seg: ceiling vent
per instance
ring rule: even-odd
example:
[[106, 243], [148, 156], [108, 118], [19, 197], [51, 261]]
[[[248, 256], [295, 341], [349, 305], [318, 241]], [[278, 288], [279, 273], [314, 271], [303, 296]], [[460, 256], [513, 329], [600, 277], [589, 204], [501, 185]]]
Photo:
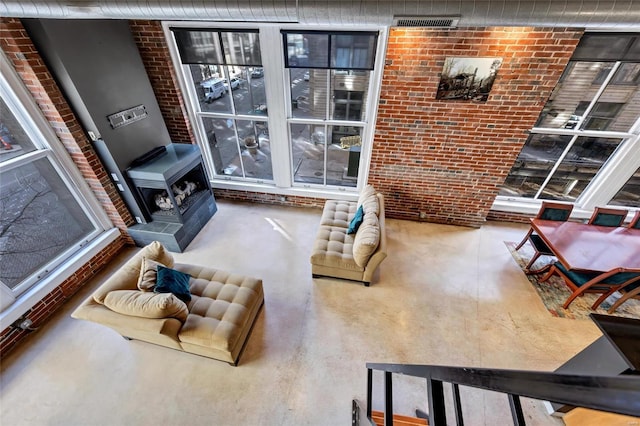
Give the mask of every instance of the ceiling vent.
[[394, 17], [393, 26], [400, 27], [415, 27], [450, 28], [455, 28], [460, 20], [460, 17], [418, 17], [405, 16], [401, 17]]

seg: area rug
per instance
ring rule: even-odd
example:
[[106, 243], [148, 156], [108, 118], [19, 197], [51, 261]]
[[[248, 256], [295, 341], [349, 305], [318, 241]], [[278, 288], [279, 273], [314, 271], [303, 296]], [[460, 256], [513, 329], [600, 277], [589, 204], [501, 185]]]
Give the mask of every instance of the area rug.
[[[622, 304], [614, 313], [608, 314], [607, 310], [614, 301], [605, 300], [596, 310], [592, 310], [591, 306], [600, 295], [595, 293], [589, 294], [576, 298], [566, 310], [562, 306], [571, 293], [561, 277], [555, 275], [545, 282], [539, 281], [545, 274], [538, 275], [526, 275], [550, 314], [556, 317], [576, 319], [588, 319], [589, 313], [594, 313], [640, 319], [640, 300], [631, 299]], [[534, 253], [528, 242], [516, 252], [514, 247], [519, 243], [511, 242], [504, 242], [516, 262], [523, 271]], [[554, 260], [543, 256], [535, 264], [536, 269], [544, 264], [542, 259]]]

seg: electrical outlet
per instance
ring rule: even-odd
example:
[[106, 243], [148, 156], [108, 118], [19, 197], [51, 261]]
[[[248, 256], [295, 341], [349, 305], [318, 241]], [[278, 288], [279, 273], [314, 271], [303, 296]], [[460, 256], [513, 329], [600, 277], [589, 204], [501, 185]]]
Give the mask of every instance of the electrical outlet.
[[427, 217], [427, 213], [425, 212], [420, 212], [419, 214], [419, 218], [422, 219], [426, 219]]
[[20, 329], [25, 330], [29, 330], [33, 323], [31, 319], [25, 318], [21, 318], [23, 319], [19, 319], [13, 323], [13, 326]]

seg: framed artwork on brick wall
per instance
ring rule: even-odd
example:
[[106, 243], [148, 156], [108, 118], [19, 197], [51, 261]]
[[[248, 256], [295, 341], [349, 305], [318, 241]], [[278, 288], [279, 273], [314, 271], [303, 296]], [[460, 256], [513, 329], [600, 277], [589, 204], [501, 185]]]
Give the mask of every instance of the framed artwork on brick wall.
[[451, 57], [445, 58], [445, 60], [436, 96], [436, 99], [449, 100], [460, 100], [478, 102], [486, 102], [502, 62], [502, 58]]

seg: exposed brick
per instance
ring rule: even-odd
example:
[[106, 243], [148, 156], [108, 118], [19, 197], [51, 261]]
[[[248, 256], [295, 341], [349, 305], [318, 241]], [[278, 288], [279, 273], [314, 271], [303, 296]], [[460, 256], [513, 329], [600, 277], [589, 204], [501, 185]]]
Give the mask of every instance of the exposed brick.
[[[390, 33], [376, 126], [369, 181], [387, 195], [386, 212], [389, 217], [478, 227], [484, 222], [502, 183], [527, 137], [527, 130], [531, 128], [562, 72], [581, 35], [581, 31], [567, 29], [497, 28], [470, 28], [446, 31], [427, 29], [392, 29]], [[470, 102], [435, 100], [435, 94], [445, 58], [462, 56], [479, 57], [503, 57], [503, 62], [488, 101], [480, 104]], [[418, 77], [426, 83], [416, 87], [411, 84]], [[534, 65], [535, 72], [523, 71]]]

